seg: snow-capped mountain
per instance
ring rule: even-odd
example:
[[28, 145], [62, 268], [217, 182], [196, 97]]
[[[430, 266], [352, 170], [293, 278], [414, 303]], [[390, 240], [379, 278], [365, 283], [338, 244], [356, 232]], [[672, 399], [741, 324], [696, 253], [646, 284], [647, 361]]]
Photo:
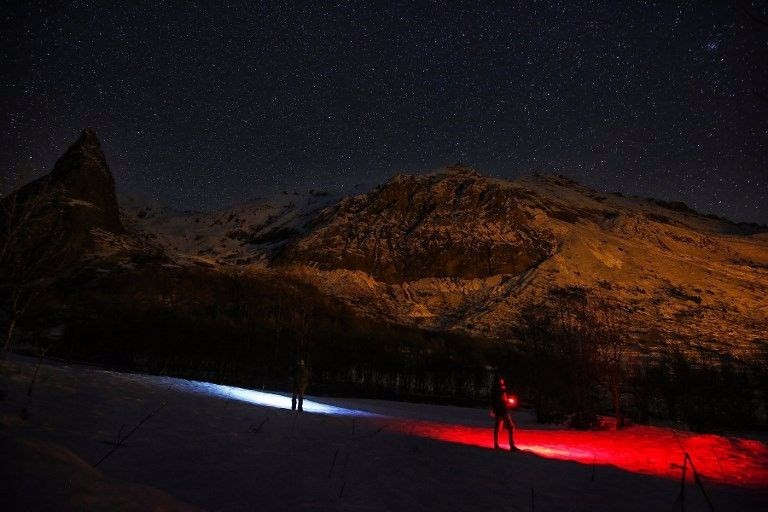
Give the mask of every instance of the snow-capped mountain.
[[765, 337], [768, 321], [765, 310], [768, 299], [768, 238], [764, 227], [740, 224], [698, 214], [684, 205], [598, 192], [559, 176], [534, 176], [508, 182], [483, 176], [470, 169], [454, 167], [419, 176], [400, 175], [364, 194], [343, 198], [314, 193], [291, 193], [213, 213], [156, 216], [135, 212], [136, 226], [181, 258], [203, 258], [220, 266], [232, 266], [300, 280], [353, 307], [359, 314], [405, 325], [498, 337], [507, 335], [520, 311], [530, 304], [554, 304], [566, 297], [593, 297], [614, 305], [635, 338], [649, 343], [678, 338], [703, 345], [724, 343], [739, 347]]
[[[564, 302], [592, 300], [611, 305], [634, 340], [651, 345], [680, 339], [691, 345], [748, 348], [752, 342], [765, 339], [768, 325], [768, 227], [733, 223], [716, 217], [700, 215], [682, 204], [597, 192], [563, 177], [537, 175], [512, 181], [489, 178], [465, 167], [450, 167], [421, 176], [399, 175], [367, 192], [348, 197], [320, 192], [286, 192], [212, 213], [175, 213], [156, 205], [124, 204], [120, 218], [111, 175], [94, 133], [87, 129], [48, 175], [9, 196], [21, 204], [34, 188], [49, 182], [60, 188], [52, 202], [58, 232], [67, 233], [89, 268], [111, 265], [128, 273], [142, 266], [182, 269], [201, 267], [214, 274], [258, 277], [263, 291], [272, 283], [299, 283], [363, 317], [403, 326], [497, 338], [508, 337], [521, 311], [534, 304], [557, 308]], [[161, 293], [163, 305], [177, 295]]]
[[157, 207], [136, 205], [124, 209], [123, 219], [138, 231], [166, 248], [169, 254], [181, 259], [193, 259], [217, 265], [260, 265], [274, 249], [292, 238], [305, 232], [307, 223], [323, 209], [337, 201], [338, 197], [325, 192], [308, 191], [304, 192], [284, 192], [269, 198], [260, 198], [248, 203], [214, 212], [170, 212]]

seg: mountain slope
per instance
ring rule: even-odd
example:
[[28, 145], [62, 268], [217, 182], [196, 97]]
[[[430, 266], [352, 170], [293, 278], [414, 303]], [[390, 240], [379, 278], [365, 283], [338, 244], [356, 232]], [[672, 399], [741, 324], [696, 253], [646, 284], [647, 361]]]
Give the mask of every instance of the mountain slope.
[[500, 188], [471, 171], [453, 170], [446, 174], [417, 178], [413, 176], [399, 175], [386, 184], [365, 195], [347, 198], [315, 219], [310, 232], [291, 245], [279, 259], [283, 261], [313, 264], [324, 270], [337, 269], [362, 270], [381, 281], [393, 283], [431, 277], [453, 277], [466, 279], [524, 272], [557, 252], [558, 241], [550, 229], [537, 222], [536, 212], [524, 209], [527, 191], [518, 187]]
[[678, 205], [598, 193], [564, 178], [539, 176], [508, 182], [486, 178], [463, 169], [450, 169], [442, 173], [416, 177], [399, 176], [369, 194], [348, 199], [318, 216], [309, 232], [290, 244], [275, 261], [332, 295], [342, 297], [360, 311], [399, 322], [434, 329], [450, 329], [498, 337], [507, 334], [519, 312], [531, 303], [555, 306], [566, 297], [589, 297], [614, 305], [636, 338], [681, 338], [703, 344], [725, 342], [738, 346], [765, 337], [766, 319], [764, 308], [768, 300], [768, 243], [754, 228], [699, 215]]
[[127, 205], [119, 211], [113, 179], [95, 133], [87, 129], [56, 164], [52, 172], [6, 197], [2, 205], [26, 205], [42, 196], [40, 220], [14, 243], [28, 252], [30, 240], [43, 249], [60, 243], [71, 257], [80, 258], [89, 275], [100, 277], [118, 268], [129, 273], [140, 267], [189, 268], [200, 265], [226, 277], [252, 273], [260, 279], [311, 284], [323, 296], [340, 302], [361, 317], [416, 328], [498, 338], [510, 336], [520, 314], [533, 304], [558, 310], [565, 303], [589, 301], [611, 305], [634, 340], [652, 345], [677, 340], [712, 347], [726, 345], [743, 348], [766, 337], [768, 293], [768, 229], [700, 215], [682, 204], [599, 193], [561, 176], [535, 176], [509, 181], [485, 177], [468, 168], [452, 167], [421, 176], [399, 175], [366, 193], [346, 198], [321, 192], [286, 193], [212, 213], [172, 213], [162, 209]]
[[117, 235], [124, 231], [119, 215], [119, 208], [115, 192], [115, 183], [95, 133], [90, 129], [85, 129], [79, 138], [56, 163], [52, 171], [3, 198], [0, 216], [6, 229], [3, 234], [19, 246], [25, 246], [26, 250], [55, 252], [77, 258], [97, 246], [93, 231], [98, 230]]
[[147, 236], [180, 258], [218, 265], [261, 266], [269, 253], [290, 239], [305, 231], [306, 225], [318, 212], [337, 201], [338, 197], [322, 192], [311, 191], [304, 193], [295, 192], [291, 193], [284, 192], [273, 197], [257, 199], [249, 203], [214, 212], [192, 212], [176, 213], [138, 202], [124, 209], [124, 218], [134, 231]]
[[678, 339], [708, 347], [724, 343], [742, 348], [764, 337], [768, 324], [763, 310], [768, 302], [768, 240], [759, 227], [703, 216], [681, 204], [599, 193], [560, 176], [535, 176], [507, 182], [482, 176], [470, 169], [454, 167], [423, 176], [400, 175], [364, 194], [340, 199], [310, 194], [287, 195], [210, 214], [167, 215], [156, 217], [138, 212], [132, 215], [138, 227], [181, 257], [207, 258], [211, 264], [303, 281], [350, 306], [361, 315], [408, 326], [494, 337], [506, 337], [521, 311], [535, 303], [557, 308], [566, 300], [593, 300], [611, 304], [635, 339], [651, 344]]

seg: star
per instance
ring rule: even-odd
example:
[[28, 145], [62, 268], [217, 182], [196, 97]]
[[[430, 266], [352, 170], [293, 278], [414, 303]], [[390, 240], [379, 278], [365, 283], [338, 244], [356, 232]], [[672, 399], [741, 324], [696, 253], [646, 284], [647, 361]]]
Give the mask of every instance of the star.
[[74, 2], [68, 7], [13, 1], [0, 18], [4, 41], [0, 63], [7, 79], [0, 92], [0, 164], [5, 176], [31, 166], [33, 174], [44, 174], [83, 128], [91, 125], [101, 138], [120, 194], [144, 197], [182, 209], [212, 210], [285, 189], [327, 188], [381, 183], [401, 171], [425, 172], [460, 160], [486, 174], [510, 180], [534, 172], [562, 173], [590, 187], [699, 205], [700, 210], [737, 220], [768, 222], [768, 161], [763, 84], [768, 83], [765, 40], [759, 36], [767, 8], [751, 6], [749, 15], [722, 2], [704, 7], [611, 0], [539, 3], [535, 6], [504, 2], [467, 9], [454, 3], [437, 10], [428, 4], [375, 6], [254, 4], [245, 0], [229, 0], [221, 5], [135, 2], [131, 6]]

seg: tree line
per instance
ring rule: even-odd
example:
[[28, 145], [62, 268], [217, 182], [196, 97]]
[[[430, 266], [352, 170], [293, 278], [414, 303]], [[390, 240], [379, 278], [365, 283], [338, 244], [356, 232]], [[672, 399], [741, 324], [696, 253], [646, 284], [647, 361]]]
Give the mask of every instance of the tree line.
[[677, 424], [694, 431], [720, 431], [733, 429], [768, 428], [768, 340], [758, 341], [736, 353], [699, 348], [682, 340], [665, 340], [660, 337], [646, 341], [644, 345], [632, 342], [622, 324], [622, 309], [597, 301], [590, 301], [586, 296], [576, 300], [564, 300], [554, 304], [527, 307], [521, 314], [502, 350], [501, 358], [510, 370], [510, 379], [521, 389], [542, 422], [569, 421], [575, 428], [595, 428], [600, 415], [614, 416], [616, 428], [622, 428], [626, 419], [639, 423], [662, 422]]

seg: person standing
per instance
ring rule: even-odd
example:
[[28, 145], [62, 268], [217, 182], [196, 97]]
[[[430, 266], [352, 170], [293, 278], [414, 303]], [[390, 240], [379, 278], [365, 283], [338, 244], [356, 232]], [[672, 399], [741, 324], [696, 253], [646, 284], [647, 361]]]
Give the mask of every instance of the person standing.
[[511, 406], [510, 399], [507, 393], [505, 381], [501, 375], [495, 373], [493, 380], [491, 391], [492, 399], [492, 407], [494, 415], [494, 449], [500, 449], [498, 439], [499, 435], [499, 431], [502, 425], [508, 430], [510, 451], [516, 451], [520, 450], [514, 445], [514, 433], [515, 425], [511, 417], [509, 410]]
[[292, 373], [292, 410], [296, 410], [298, 405], [298, 411], [303, 411], [303, 401], [304, 393], [308, 384], [308, 379], [309, 375], [307, 367], [305, 365], [304, 360], [299, 360]]

